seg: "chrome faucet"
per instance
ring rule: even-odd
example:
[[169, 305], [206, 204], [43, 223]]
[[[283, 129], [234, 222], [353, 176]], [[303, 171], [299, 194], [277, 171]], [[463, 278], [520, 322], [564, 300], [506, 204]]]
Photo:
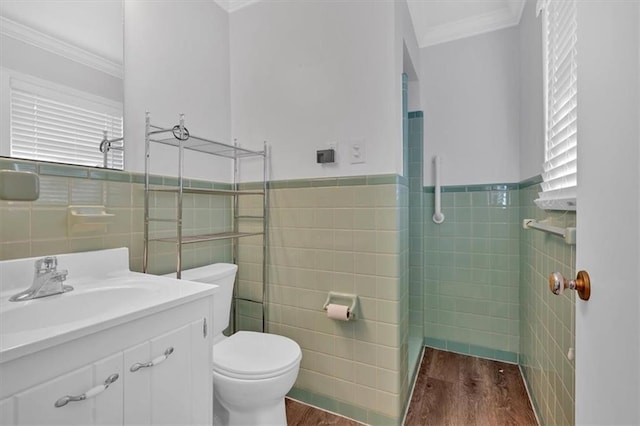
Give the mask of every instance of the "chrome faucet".
[[53, 256], [39, 259], [35, 262], [35, 269], [33, 282], [30, 288], [12, 296], [8, 299], [13, 302], [18, 301], [24, 301], [67, 292], [73, 290], [72, 286], [62, 284], [66, 279], [68, 272], [67, 270], [57, 271], [57, 258]]

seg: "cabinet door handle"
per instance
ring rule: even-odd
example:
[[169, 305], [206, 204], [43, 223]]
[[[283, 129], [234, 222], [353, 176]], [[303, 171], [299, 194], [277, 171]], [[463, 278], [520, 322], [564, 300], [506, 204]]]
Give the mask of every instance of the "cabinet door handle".
[[159, 364], [163, 362], [173, 353], [174, 349], [173, 347], [170, 347], [165, 350], [163, 354], [145, 363], [136, 363], [131, 366], [130, 369], [131, 372], [135, 372], [142, 368], [152, 367]]
[[119, 374], [112, 374], [105, 380], [103, 384], [97, 386], [80, 395], [75, 396], [69, 395], [59, 398], [54, 405], [57, 409], [66, 405], [70, 402], [82, 401], [96, 396], [103, 392], [113, 383], [119, 378]]

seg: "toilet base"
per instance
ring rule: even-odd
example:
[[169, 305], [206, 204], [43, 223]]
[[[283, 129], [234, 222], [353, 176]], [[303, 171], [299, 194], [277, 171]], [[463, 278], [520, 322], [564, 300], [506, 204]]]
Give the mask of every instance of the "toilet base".
[[214, 396], [213, 413], [213, 426], [245, 426], [249, 425], [256, 426], [287, 426], [285, 402], [284, 398], [278, 402], [271, 405], [262, 407], [250, 411], [245, 407], [236, 407], [230, 410], [226, 408]]
[[[298, 345], [291, 341], [296, 346], [291, 348], [293, 356], [297, 356], [293, 362], [280, 371], [274, 371], [267, 374], [245, 374], [240, 377], [234, 377], [238, 372], [218, 371], [214, 362], [213, 381], [214, 400], [213, 398], [214, 425], [219, 426], [287, 426], [285, 402], [285, 397], [295, 383], [299, 370], [301, 358], [301, 352]], [[249, 345], [244, 350], [257, 350]], [[230, 356], [239, 351], [234, 347]], [[265, 335], [257, 335], [256, 339], [263, 339]], [[231, 340], [226, 340], [217, 345], [232, 342]], [[214, 360], [216, 355], [216, 346], [214, 346]], [[242, 335], [241, 338], [248, 339], [247, 335]], [[279, 335], [278, 339], [287, 339]], [[263, 356], [259, 352], [254, 356]], [[233, 339], [233, 335], [227, 339]]]

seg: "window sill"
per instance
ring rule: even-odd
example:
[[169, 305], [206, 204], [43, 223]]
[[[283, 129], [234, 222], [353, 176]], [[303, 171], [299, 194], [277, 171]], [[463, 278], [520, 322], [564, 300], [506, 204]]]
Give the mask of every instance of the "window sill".
[[576, 211], [577, 204], [576, 197], [569, 197], [571, 198], [553, 199], [543, 199], [539, 198], [533, 201], [540, 209], [547, 210], [573, 211]]

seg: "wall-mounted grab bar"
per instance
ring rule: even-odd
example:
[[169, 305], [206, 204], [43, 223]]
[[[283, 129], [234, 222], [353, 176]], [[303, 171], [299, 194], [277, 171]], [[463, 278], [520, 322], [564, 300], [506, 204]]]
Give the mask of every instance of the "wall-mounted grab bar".
[[445, 217], [441, 210], [441, 197], [440, 174], [440, 156], [434, 156], [433, 161], [434, 166], [435, 186], [434, 195], [435, 193], [435, 210], [432, 218], [435, 223], [440, 224], [444, 222]]
[[568, 227], [564, 228], [551, 225], [547, 224], [543, 222], [539, 222], [534, 219], [524, 219], [522, 225], [524, 229], [533, 229], [543, 231], [555, 235], [559, 236], [563, 238], [567, 244], [576, 244], [576, 227]]

